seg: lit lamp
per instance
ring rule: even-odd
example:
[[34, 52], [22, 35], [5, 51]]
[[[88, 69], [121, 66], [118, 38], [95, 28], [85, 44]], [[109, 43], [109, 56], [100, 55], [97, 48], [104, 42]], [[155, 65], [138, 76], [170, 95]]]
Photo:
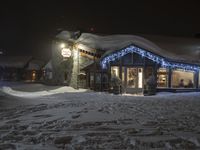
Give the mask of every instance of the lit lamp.
[[65, 48], [66, 44], [65, 46], [65, 43], [61, 43], [60, 45], [61, 49]]

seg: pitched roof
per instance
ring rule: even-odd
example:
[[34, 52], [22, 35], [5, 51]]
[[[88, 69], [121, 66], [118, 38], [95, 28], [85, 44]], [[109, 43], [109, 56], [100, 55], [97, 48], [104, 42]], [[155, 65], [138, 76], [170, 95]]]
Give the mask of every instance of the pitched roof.
[[24, 68], [28, 63], [31, 59], [33, 57], [29, 56], [0, 56], [0, 67], [5, 67], [20, 68]]
[[189, 63], [200, 64], [200, 41], [199, 39], [191, 38], [185, 38], [157, 36], [148, 36], [144, 35], [140, 36], [132, 35], [115, 35], [101, 36], [88, 33], [84, 33], [78, 38], [77, 42], [89, 47], [89, 48], [105, 50], [105, 52], [104, 56], [114, 51], [119, 50], [126, 47], [130, 45], [135, 45], [146, 50], [174, 61], [187, 62]]
[[27, 70], [40, 70], [45, 64], [45, 62], [41, 60], [36, 59], [32, 59], [32, 61], [31, 59], [28, 65]]
[[105, 51], [105, 52], [104, 56], [109, 54], [113, 52], [114, 51], [119, 50], [126, 47], [130, 45], [135, 45], [139, 47], [166, 58], [170, 60], [172, 60], [176, 61], [196, 64], [200, 65], [200, 39], [196, 38], [171, 37], [167, 36], [144, 35], [120, 35], [122, 34], [116, 35], [98, 35], [90, 33], [82, 33], [78, 39], [73, 39], [72, 32], [64, 31], [62, 31], [57, 37], [64, 40], [71, 40], [84, 49], [88, 49], [89, 50], [94, 49], [101, 50]]

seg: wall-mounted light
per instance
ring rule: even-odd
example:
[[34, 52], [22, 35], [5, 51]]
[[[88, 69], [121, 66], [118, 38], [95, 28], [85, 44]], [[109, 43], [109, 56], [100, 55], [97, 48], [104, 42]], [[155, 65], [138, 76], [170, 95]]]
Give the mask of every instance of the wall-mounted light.
[[65, 46], [65, 43], [61, 43], [60, 45], [60, 49], [61, 47], [62, 49], [65, 48], [66, 44]]

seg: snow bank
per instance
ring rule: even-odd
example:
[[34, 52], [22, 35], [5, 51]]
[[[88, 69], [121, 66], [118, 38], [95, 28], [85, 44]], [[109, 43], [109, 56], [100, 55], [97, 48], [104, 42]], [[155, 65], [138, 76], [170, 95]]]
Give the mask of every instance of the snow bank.
[[3, 86], [0, 90], [0, 92], [5, 94], [8, 95], [19, 97], [29, 98], [33, 98], [45, 96], [57, 94], [64, 93], [70, 93], [85, 92], [89, 90], [86, 89], [81, 89], [77, 90], [71, 87], [61, 87], [57, 89], [51, 90], [42, 91], [32, 92], [26, 92], [14, 90], [10, 87]]
[[[0, 108], [0, 149], [16, 149], [20, 150], [31, 149], [29, 150], [38, 149], [48, 150], [65, 149], [79, 149], [83, 150], [94, 149], [157, 149], [200, 149], [200, 99], [200, 93], [195, 92], [191, 93], [160, 93], [154, 96], [142, 96], [120, 95], [115, 95], [98, 92], [84, 92], [84, 90], [78, 90], [68, 87], [59, 87], [53, 90], [43, 85], [28, 84], [22, 85], [17, 84], [17, 89], [13, 86], [3, 86], [0, 91], [7, 95], [15, 95], [13, 96], [0, 96], [0, 107], [3, 101], [8, 101], [21, 104], [11, 108], [4, 107]], [[23, 92], [19, 90], [25, 90], [25, 87], [37, 90], [38, 87], [48, 89], [36, 92]], [[50, 95], [53, 93], [58, 93], [60, 94]], [[20, 97], [25, 97], [24, 100]]]

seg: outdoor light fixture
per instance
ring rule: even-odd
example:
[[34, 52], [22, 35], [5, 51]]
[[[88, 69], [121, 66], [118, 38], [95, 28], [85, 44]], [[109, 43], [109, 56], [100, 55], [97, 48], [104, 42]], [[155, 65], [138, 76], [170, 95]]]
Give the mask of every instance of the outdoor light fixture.
[[185, 70], [196, 71], [200, 70], [200, 66], [196, 65], [192, 65], [181, 63], [172, 62], [167, 60], [163, 57], [156, 55], [148, 51], [142, 49], [138, 47], [132, 45], [128, 47], [119, 51], [113, 53], [105, 57], [101, 60], [101, 65], [103, 69], [106, 69], [108, 64], [111, 62], [116, 60], [128, 54], [129, 53], [136, 53], [153, 61], [159, 64], [163, 67], [169, 67], [173, 69], [181, 69]]
[[65, 43], [61, 43], [60, 46], [62, 49], [65, 48], [66, 44], [65, 46]]

